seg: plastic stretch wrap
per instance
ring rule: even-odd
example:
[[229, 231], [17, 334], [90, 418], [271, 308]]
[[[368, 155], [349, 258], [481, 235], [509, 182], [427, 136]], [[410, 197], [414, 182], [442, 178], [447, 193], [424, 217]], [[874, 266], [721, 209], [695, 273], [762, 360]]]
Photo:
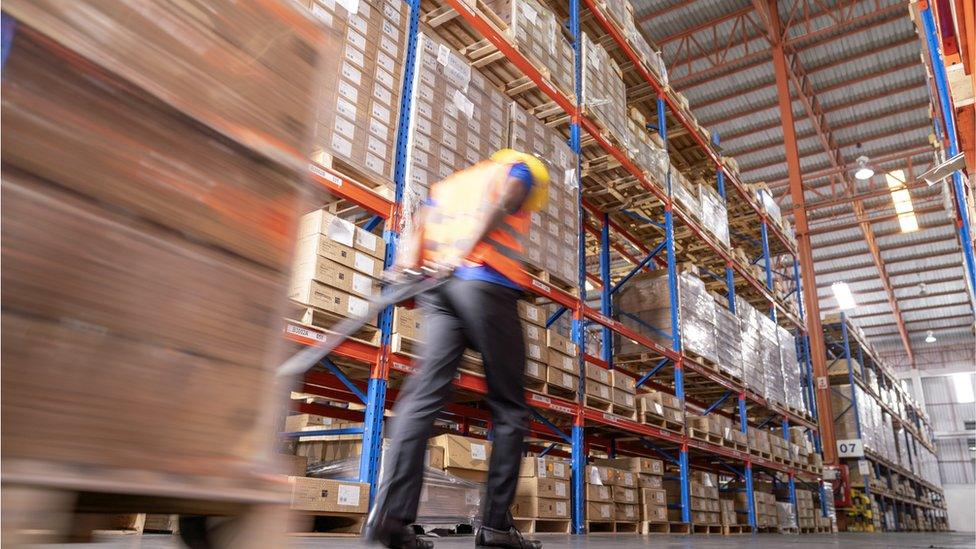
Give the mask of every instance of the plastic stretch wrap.
[[769, 401], [780, 404], [785, 403], [785, 391], [783, 383], [783, 372], [776, 322], [767, 316], [759, 314], [758, 319], [760, 342], [760, 360], [763, 365], [764, 387], [764, 397]]
[[574, 63], [572, 47], [563, 34], [561, 22], [549, 8], [535, 0], [485, 0], [485, 4], [508, 26], [506, 34], [518, 47], [519, 51], [528, 56], [538, 68], [548, 69], [553, 83], [569, 94], [574, 88]]
[[643, 62], [658, 78], [663, 85], [668, 85], [668, 73], [666, 65], [660, 53], [649, 44], [643, 34], [637, 27], [634, 17], [632, 16], [626, 18], [624, 22], [624, 33], [626, 38]]
[[741, 339], [742, 372], [743, 380], [748, 387], [757, 394], [761, 395], [765, 394], [765, 382], [764, 365], [761, 359], [762, 349], [761, 338], [759, 329], [760, 313], [745, 300], [737, 297], [736, 302], [736, 313], [739, 319]]
[[[425, 467], [423, 484], [416, 522], [421, 524], [460, 523], [472, 523], [479, 514], [482, 486], [431, 467]], [[307, 476], [330, 479], [345, 479], [356, 478], [359, 473], [359, 458], [351, 458], [342, 460], [321, 463], [309, 466]], [[383, 478], [383, 464], [381, 459], [379, 478]]]
[[702, 211], [701, 202], [696, 189], [695, 185], [688, 181], [682, 173], [677, 171], [671, 171], [671, 190], [673, 199], [677, 201], [685, 212], [689, 214], [694, 218], [700, 220], [702, 216]]
[[706, 230], [712, 234], [718, 241], [728, 246], [730, 245], [728, 218], [727, 209], [725, 200], [716, 190], [705, 184], [699, 184], [698, 188], [701, 207], [701, 218], [702, 224]]
[[796, 515], [792, 503], [788, 502], [778, 502], [776, 503], [777, 517], [777, 526], [782, 529], [797, 528]]
[[620, 69], [616, 63], [602, 46], [591, 39], [587, 34], [583, 32], [583, 68], [582, 73], [583, 107], [586, 113], [606, 129], [623, 145], [629, 148], [627, 127], [626, 98], [626, 90]]
[[550, 163], [550, 174], [549, 199], [543, 210], [532, 212], [529, 233], [525, 243], [525, 260], [528, 265], [545, 271], [571, 286], [577, 286], [579, 257], [578, 250], [579, 222], [575, 156], [562, 136], [516, 104], [512, 104], [510, 114], [509, 146], [514, 149], [539, 155]]
[[[671, 322], [670, 295], [666, 273], [653, 272], [635, 276], [615, 297], [615, 312], [623, 324], [667, 347], [671, 346], [670, 328]], [[683, 349], [717, 362], [715, 339], [715, 302], [708, 293], [703, 282], [691, 273], [683, 272], [678, 277], [680, 331]], [[626, 355], [645, 352], [645, 348], [626, 338], [615, 336], [615, 349], [617, 354]]]
[[783, 375], [783, 382], [785, 399], [784, 403], [792, 409], [802, 412], [806, 412], [806, 406], [803, 399], [803, 390], [801, 382], [801, 366], [797, 359], [796, 346], [796, 340], [792, 333], [781, 327], [777, 327], [777, 333], [779, 344]]
[[782, 220], [782, 216], [780, 208], [778, 204], [769, 191], [765, 189], [760, 189], [757, 194], [759, 202], [763, 207], [766, 213], [778, 223]]
[[646, 127], [647, 121], [641, 113], [632, 108], [628, 122], [628, 143], [631, 159], [644, 171], [650, 174], [655, 182], [659, 184], [661, 188], [665, 188], [666, 177], [670, 162], [667, 152], [658, 146]]
[[720, 303], [715, 303], [716, 321], [716, 352], [720, 370], [738, 379], [743, 379], [742, 348], [742, 338], [740, 322], [739, 318], [726, 307]]
[[[219, 475], [230, 485], [248, 485], [256, 473], [273, 470], [269, 443], [278, 397], [273, 390], [273, 370], [282, 360], [281, 326], [296, 223], [304, 209], [308, 155], [321, 52], [339, 47], [291, 4], [187, 1], [60, 2], [4, 1], [4, 15], [17, 19], [16, 34], [4, 50], [2, 228], [3, 344], [2, 415], [4, 475], [39, 473], [33, 469], [53, 460], [63, 461], [56, 471], [81, 471], [96, 486], [118, 469], [145, 469], [146, 493], [170, 485], [170, 471], [188, 480]], [[178, 418], [193, 417], [191, 430]]]

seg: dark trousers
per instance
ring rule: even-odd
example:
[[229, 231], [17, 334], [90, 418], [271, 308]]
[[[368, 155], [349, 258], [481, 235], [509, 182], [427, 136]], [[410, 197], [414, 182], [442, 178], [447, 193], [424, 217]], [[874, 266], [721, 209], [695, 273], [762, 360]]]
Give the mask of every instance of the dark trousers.
[[451, 392], [452, 383], [464, 350], [469, 347], [481, 353], [487, 382], [487, 404], [492, 414], [493, 437], [485, 499], [481, 505], [483, 524], [504, 530], [510, 526], [508, 511], [515, 494], [529, 411], [524, 396], [525, 349], [521, 325], [517, 310], [518, 291], [493, 283], [454, 279], [417, 299], [424, 313], [425, 341], [419, 370], [408, 378], [394, 408], [395, 414], [388, 432], [392, 442], [384, 455], [384, 473], [377, 501], [376, 518], [398, 520], [407, 524], [415, 522], [423, 481], [424, 455], [434, 422]]

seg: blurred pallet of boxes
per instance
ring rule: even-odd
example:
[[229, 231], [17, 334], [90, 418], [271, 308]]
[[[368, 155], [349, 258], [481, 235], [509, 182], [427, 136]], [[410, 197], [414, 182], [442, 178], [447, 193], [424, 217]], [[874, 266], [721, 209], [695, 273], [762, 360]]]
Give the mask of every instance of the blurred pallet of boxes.
[[526, 457], [522, 459], [516, 494], [511, 510], [516, 526], [525, 533], [535, 533], [548, 532], [569, 533], [571, 513], [570, 504], [570, 487], [571, 467], [566, 459], [548, 457]]

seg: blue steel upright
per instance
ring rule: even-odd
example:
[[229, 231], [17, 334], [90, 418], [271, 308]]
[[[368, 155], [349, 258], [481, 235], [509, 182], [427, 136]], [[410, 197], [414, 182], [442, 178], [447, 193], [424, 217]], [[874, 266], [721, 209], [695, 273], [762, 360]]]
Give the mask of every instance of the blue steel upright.
[[[610, 227], [609, 214], [603, 213], [600, 240], [600, 249], [599, 262], [601, 285], [601, 313], [609, 319], [612, 315], [612, 304], [611, 299], [612, 287], [610, 273], [610, 244], [609, 231]], [[612, 350], [613, 336], [610, 328], [603, 326], [601, 342], [602, 350], [602, 358], [606, 363], [608, 368], [613, 368], [613, 357]], [[580, 380], [586, 378], [584, 373]]]
[[[393, 264], [398, 238], [398, 227], [393, 226], [398, 218], [403, 198], [407, 164], [407, 147], [409, 132], [411, 104], [411, 93], [415, 71], [416, 46], [420, 11], [420, 0], [406, 0], [409, 7], [409, 21], [407, 46], [396, 143], [396, 159], [394, 176], [395, 188], [395, 210], [393, 219], [389, 220], [384, 231], [385, 249], [384, 268]], [[381, 454], [382, 432], [387, 386], [387, 368], [382, 363], [389, 358], [383, 355], [373, 367], [368, 384], [364, 415], [363, 437], [359, 468], [359, 481], [370, 484], [369, 501], [371, 507], [375, 498]], [[393, 306], [382, 311], [379, 321], [381, 336], [380, 352], [386, 353], [389, 348], [392, 330]]]
[[[677, 279], [672, 208], [671, 167], [669, 167], [666, 180], [668, 199], [665, 205], [665, 238], [667, 253], [668, 282], [670, 302], [672, 349], [680, 355], [682, 349], [678, 313], [678, 286]], [[682, 522], [690, 523], [689, 475], [688, 448], [686, 443], [682, 443], [679, 451], [680, 497]], [[665, 106], [664, 98], [660, 95], [657, 100], [658, 129], [666, 151], [668, 146]], [[684, 412], [685, 400], [681, 360], [680, 356], [674, 366], [674, 373], [675, 395], [680, 401]]]
[[[574, 54], [574, 87], [576, 102], [576, 111], [571, 119], [570, 130], [570, 147], [577, 156], [575, 176], [577, 185], [578, 219], [578, 284], [581, 304], [586, 302], [586, 244], [584, 211], [582, 197], [581, 166], [581, 130], [578, 118], [582, 103], [581, 75], [582, 71], [582, 53], [579, 0], [569, 0], [569, 30], [572, 37]], [[571, 525], [573, 534], [585, 534], [584, 521], [585, 493], [584, 489], [586, 460], [582, 414], [576, 413], [571, 434]], [[585, 327], [577, 311], [574, 310], [573, 333], [577, 348], [580, 384], [577, 389], [577, 398], [578, 408], [582, 409], [583, 391], [582, 381], [585, 377]]]
[[[940, 51], [935, 22], [932, 12], [931, 1], [925, 9], [921, 10], [921, 18], [939, 100], [939, 106], [946, 129], [948, 146], [948, 157], [952, 157], [959, 153], [957, 141], [955, 123], [945, 69]], [[976, 258], [974, 258], [973, 243], [970, 237], [971, 231], [961, 174], [956, 170], [952, 175], [952, 182], [959, 225], [958, 230], [971, 292], [976, 293]]]
[[[745, 463], [745, 478], [747, 501], [747, 513], [749, 526], [755, 531], [757, 524], [757, 519], [755, 509], [751, 457], [747, 457]], [[748, 433], [748, 422], [746, 400], [745, 392], [740, 392], [738, 398], [738, 407], [740, 427], [741, 432]]]
[[[773, 291], [772, 263], [768, 238], [768, 228], [766, 219], [762, 217], [760, 225], [762, 250], [765, 268], [765, 281], [767, 289], [771, 292]], [[771, 304], [770, 307], [769, 315], [774, 321], [777, 320], [777, 316], [775, 304]]]

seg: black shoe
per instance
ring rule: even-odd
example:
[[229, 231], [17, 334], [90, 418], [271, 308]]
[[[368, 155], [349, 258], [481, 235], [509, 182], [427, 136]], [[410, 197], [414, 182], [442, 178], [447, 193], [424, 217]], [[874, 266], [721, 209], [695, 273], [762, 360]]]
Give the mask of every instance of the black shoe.
[[500, 547], [510, 549], [541, 549], [542, 543], [538, 540], [524, 539], [521, 533], [513, 526], [506, 530], [501, 530], [492, 528], [485, 526], [481, 526], [478, 530], [475, 538], [476, 548]]
[[426, 540], [419, 537], [410, 528], [399, 521], [386, 520], [373, 524], [367, 524], [364, 538], [369, 542], [381, 544], [390, 549], [433, 549], [434, 545], [432, 541]]

